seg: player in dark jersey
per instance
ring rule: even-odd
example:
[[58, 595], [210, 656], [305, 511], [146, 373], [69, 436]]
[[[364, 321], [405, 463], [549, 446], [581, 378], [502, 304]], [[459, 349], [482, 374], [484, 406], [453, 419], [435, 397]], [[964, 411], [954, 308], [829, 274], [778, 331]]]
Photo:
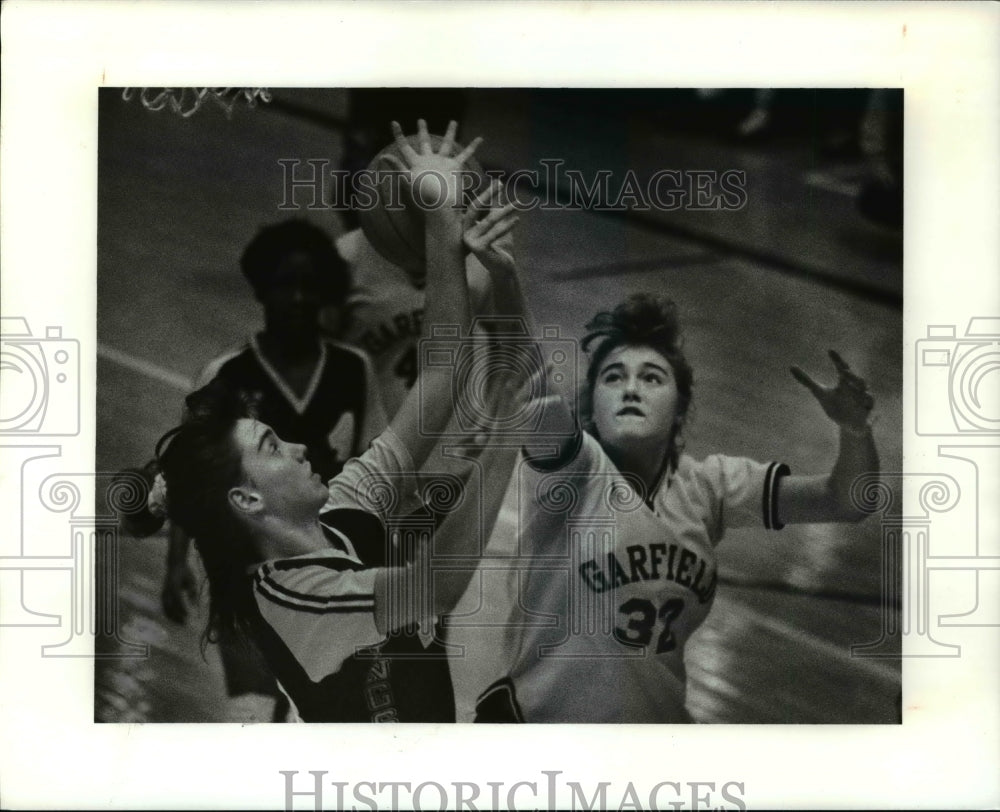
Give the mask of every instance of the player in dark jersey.
[[[361, 453], [387, 425], [371, 361], [363, 351], [323, 335], [319, 328], [320, 309], [343, 308], [349, 288], [348, 266], [323, 230], [303, 220], [294, 219], [263, 227], [245, 249], [240, 266], [263, 309], [264, 328], [243, 345], [211, 361], [197, 379], [192, 392], [217, 379], [231, 391], [252, 396], [258, 416], [285, 439], [305, 446], [311, 463], [325, 483], [340, 471], [346, 460]], [[224, 635], [218, 639], [228, 693], [236, 702], [230, 715], [237, 719], [282, 718], [288, 706], [257, 651]], [[196, 580], [188, 562], [189, 539], [181, 528], [171, 523], [162, 600], [165, 614], [176, 622], [185, 622], [189, 601], [197, 599]], [[131, 528], [143, 536], [158, 529], [158, 523], [132, 516]]]
[[[415, 479], [452, 413], [452, 373], [447, 367], [428, 366], [388, 430], [326, 486], [309, 463], [304, 446], [282, 441], [266, 423], [243, 415], [241, 399], [219, 380], [188, 398], [188, 419], [157, 444], [169, 517], [195, 536], [209, 577], [211, 623], [215, 630], [247, 631], [254, 637], [303, 720], [444, 721], [455, 718], [447, 664], [433, 630], [434, 616], [451, 606], [467, 585], [472, 570], [427, 573], [428, 538], [408, 549], [399, 532], [391, 533], [386, 487], [419, 510], [435, 503], [426, 493], [415, 495]], [[513, 227], [512, 207], [499, 208], [463, 231], [462, 214], [451, 204], [440, 205], [440, 187], [423, 193], [438, 206], [427, 211], [428, 324], [469, 324], [469, 309], [462, 240], [488, 264], [493, 241]], [[414, 178], [425, 168], [448, 178], [447, 195], [457, 202], [460, 185], [456, 170], [479, 142], [452, 159], [453, 126], [435, 155], [422, 125], [423, 145], [419, 154], [399, 134], [398, 143]], [[477, 556], [481, 539], [469, 530], [481, 521], [478, 500], [467, 495], [434, 536], [435, 551]], [[509, 478], [513, 455], [509, 449], [493, 448], [475, 458], [482, 471], [496, 471], [501, 491]]]

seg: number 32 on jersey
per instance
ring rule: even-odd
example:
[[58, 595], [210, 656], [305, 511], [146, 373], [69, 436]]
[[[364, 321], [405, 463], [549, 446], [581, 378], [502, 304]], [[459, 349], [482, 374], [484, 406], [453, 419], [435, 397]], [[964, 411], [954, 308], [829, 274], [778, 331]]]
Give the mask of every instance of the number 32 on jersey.
[[680, 598], [668, 598], [658, 607], [649, 599], [636, 597], [625, 601], [618, 609], [619, 619], [624, 625], [617, 626], [614, 631], [615, 639], [628, 646], [648, 646], [655, 639], [655, 653], [659, 654], [673, 651], [677, 645], [671, 626], [684, 609], [684, 600]]

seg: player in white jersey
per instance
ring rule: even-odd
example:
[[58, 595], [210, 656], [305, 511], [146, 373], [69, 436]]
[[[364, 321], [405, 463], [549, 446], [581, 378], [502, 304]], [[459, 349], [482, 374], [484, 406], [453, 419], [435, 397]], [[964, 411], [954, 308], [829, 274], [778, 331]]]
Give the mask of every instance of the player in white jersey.
[[[338, 310], [324, 313], [323, 327], [329, 332], [362, 349], [372, 358], [384, 407], [391, 417], [399, 407], [417, 376], [417, 342], [421, 335], [425, 303], [425, 293], [422, 285], [409, 272], [395, 265], [378, 253], [359, 228], [342, 235], [336, 242], [338, 252], [349, 264], [352, 286], [342, 313]], [[489, 274], [476, 257], [470, 254], [466, 261], [471, 304], [474, 313], [483, 313], [489, 306]]]
[[756, 525], [775, 531], [790, 522], [854, 521], [864, 517], [851, 503], [850, 487], [858, 475], [878, 471], [878, 458], [867, 420], [873, 401], [864, 384], [834, 352], [830, 353], [839, 374], [836, 387], [824, 388], [795, 367], [792, 374], [811, 391], [840, 431], [840, 454], [829, 476], [792, 476], [784, 465], [716, 455], [699, 462], [682, 453], [681, 433], [691, 400], [693, 374], [681, 350], [675, 308], [669, 301], [639, 295], [593, 320], [584, 348], [596, 340], [581, 409], [581, 426], [574, 431], [568, 407], [546, 409], [551, 430], [570, 436], [550, 458], [529, 455], [520, 472], [518, 533], [524, 564], [510, 590], [519, 604], [511, 619], [513, 660], [507, 674], [484, 691], [477, 705], [477, 721], [578, 722], [686, 722], [684, 643], [707, 616], [714, 599], [717, 573], [715, 548], [727, 528]]

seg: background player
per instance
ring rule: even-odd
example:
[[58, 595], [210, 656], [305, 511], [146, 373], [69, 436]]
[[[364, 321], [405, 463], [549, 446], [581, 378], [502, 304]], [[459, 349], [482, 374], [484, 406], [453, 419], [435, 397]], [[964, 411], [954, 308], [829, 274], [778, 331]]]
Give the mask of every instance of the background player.
[[[352, 285], [345, 308], [328, 308], [320, 315], [324, 330], [365, 350], [373, 360], [384, 406], [391, 417], [398, 409], [417, 376], [417, 340], [421, 334], [425, 303], [424, 288], [427, 269], [401, 268], [378, 252], [360, 227], [356, 212], [348, 208], [340, 213], [349, 230], [337, 239], [337, 249], [349, 264]], [[354, 174], [366, 168], [392, 136], [391, 119], [404, 120], [420, 111], [432, 131], [442, 131], [449, 122], [461, 122], [465, 106], [465, 93], [463, 89], [433, 88], [402, 91], [390, 88], [352, 89], [349, 93], [350, 120], [345, 140], [342, 168]], [[472, 309], [477, 314], [489, 312], [489, 274], [475, 255], [470, 253], [466, 260]]]
[[[364, 350], [373, 361], [382, 401], [388, 415], [393, 415], [416, 380], [417, 370], [417, 342], [421, 334], [425, 305], [425, 292], [421, 280], [383, 257], [369, 242], [361, 229], [356, 228], [337, 239], [337, 249], [348, 263], [352, 285], [344, 306], [324, 309], [321, 320], [325, 330]], [[470, 254], [466, 260], [471, 306], [477, 315], [490, 310], [490, 275], [475, 255]]]

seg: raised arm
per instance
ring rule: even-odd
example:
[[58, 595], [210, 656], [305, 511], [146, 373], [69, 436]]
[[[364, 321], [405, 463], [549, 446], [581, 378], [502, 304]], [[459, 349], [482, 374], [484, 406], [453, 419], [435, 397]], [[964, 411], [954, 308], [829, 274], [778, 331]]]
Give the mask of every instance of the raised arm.
[[[448, 442], [444, 457], [466, 458], [459, 468], [463, 489], [461, 506], [446, 516], [434, 535], [433, 547], [422, 547], [414, 564], [406, 567], [384, 570], [376, 581], [376, 618], [379, 628], [389, 631], [419, 620], [420, 607], [427, 606], [436, 616], [450, 611], [467, 588], [497, 517], [520, 451], [515, 443], [505, 443], [502, 436], [493, 436], [485, 449], [467, 437], [465, 444]], [[512, 269], [513, 258], [508, 249], [517, 219], [512, 207], [494, 206], [483, 215], [466, 217], [458, 223], [464, 231], [466, 244], [492, 273]], [[506, 369], [489, 376], [492, 385], [479, 404], [503, 413], [515, 413], [526, 405], [523, 401], [539, 382]], [[391, 600], [390, 595], [409, 595], [417, 597], [411, 604]], [[450, 377], [440, 398], [450, 407]], [[511, 315], [523, 315], [523, 301], [516, 309]], [[435, 566], [436, 562], [447, 561], [447, 567]]]
[[[503, 204], [501, 185], [499, 181], [478, 196], [465, 214], [465, 243], [490, 274], [495, 315], [520, 317], [531, 336], [538, 336], [532, 312], [527, 304], [521, 277], [523, 270], [516, 260], [512, 228], [518, 220], [512, 203]], [[545, 381], [534, 389], [543, 400], [541, 433], [546, 436], [562, 436], [572, 440], [575, 416], [568, 400], [575, 396], [574, 392], [562, 391], [543, 370], [535, 370]]]
[[[443, 614], [452, 610], [466, 591], [496, 523], [520, 451], [518, 447], [494, 445], [467, 459], [466, 464], [474, 467], [475, 472], [463, 479], [463, 508], [446, 517], [435, 533], [434, 548], [430, 553], [437, 558], [424, 570], [431, 573], [431, 604], [435, 614]], [[460, 455], [460, 451], [446, 450], [445, 454]]]
[[778, 493], [778, 516], [783, 523], [812, 523], [858, 521], [866, 516], [852, 503], [850, 492], [854, 482], [860, 475], [879, 472], [879, 460], [868, 418], [874, 402], [863, 379], [852, 372], [847, 363], [832, 349], [829, 353], [839, 376], [834, 387], [822, 386], [796, 366], [791, 369], [792, 375], [814, 395], [826, 414], [839, 427], [839, 451], [837, 459], [829, 474], [814, 476], [789, 476], [782, 481]]
[[[432, 148], [425, 121], [418, 123], [419, 153], [405, 138], [398, 123], [392, 122], [396, 143], [403, 157], [402, 161], [392, 159], [410, 190], [415, 203], [423, 208], [425, 219], [425, 248], [428, 276], [425, 294], [426, 305], [423, 323], [423, 337], [429, 337], [434, 326], [456, 326], [460, 337], [467, 335], [471, 316], [462, 240], [463, 223], [461, 174], [463, 164], [474, 152], [482, 140], [477, 138], [458, 155], [452, 156], [456, 126], [452, 121], [436, 154]], [[421, 467], [433, 449], [452, 412], [451, 387], [452, 376], [447, 368], [421, 365], [420, 376], [389, 426], [406, 446], [417, 468]]]

